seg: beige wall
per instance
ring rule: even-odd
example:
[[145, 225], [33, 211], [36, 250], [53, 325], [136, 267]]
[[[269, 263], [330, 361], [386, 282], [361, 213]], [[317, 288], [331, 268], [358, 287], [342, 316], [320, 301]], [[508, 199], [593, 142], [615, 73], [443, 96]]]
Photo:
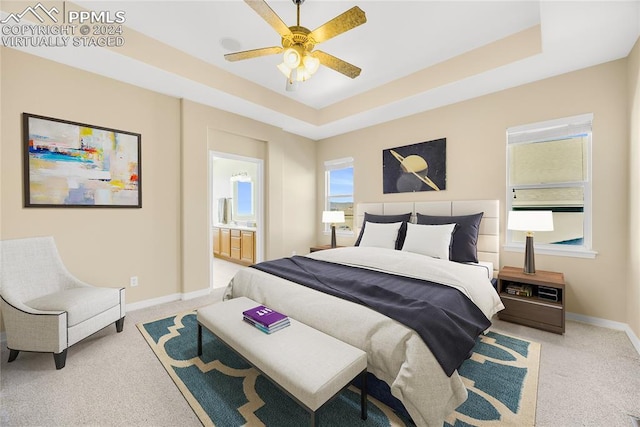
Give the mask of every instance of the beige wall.
[[629, 193], [629, 257], [628, 261], [629, 267], [629, 273], [627, 293], [626, 297], [628, 322], [636, 336], [640, 336], [640, 38], [628, 58], [628, 69], [630, 132], [629, 179], [630, 184]]
[[265, 159], [265, 260], [290, 255], [293, 251], [306, 253], [314, 241], [315, 199], [315, 145], [313, 141], [284, 132], [280, 129], [229, 113], [188, 101], [182, 101], [183, 128], [182, 193], [183, 219], [182, 223], [183, 243], [182, 257], [184, 291], [189, 292], [203, 289], [209, 282], [209, 260], [210, 256], [208, 190], [206, 184], [208, 173], [208, 154], [209, 150]]
[[[354, 188], [356, 202], [476, 199], [500, 199], [504, 218], [506, 190], [506, 149], [505, 132], [508, 127], [590, 112], [594, 112], [593, 145], [593, 222], [593, 247], [599, 253], [595, 260], [537, 255], [536, 268], [563, 272], [568, 285], [567, 308], [572, 312], [627, 323], [627, 275], [626, 268], [628, 233], [628, 167], [627, 163], [629, 118], [627, 108], [626, 60], [620, 60], [522, 86], [320, 141], [316, 166], [318, 170], [317, 203], [322, 206], [322, 170], [324, 161], [349, 156], [354, 158]], [[447, 137], [447, 191], [382, 195], [382, 149]], [[502, 251], [501, 265], [522, 265], [524, 254]], [[318, 232], [318, 241], [328, 241], [328, 237]], [[504, 241], [505, 224], [502, 220], [501, 235]], [[346, 245], [353, 240], [342, 240]]]
[[[127, 287], [127, 303], [177, 293], [180, 287], [180, 236], [179, 232], [180, 196], [180, 105], [177, 99], [162, 95], [3, 47], [1, 70], [2, 99], [1, 104], [1, 207], [0, 238], [5, 239], [47, 235], [53, 235], [67, 268], [81, 279], [100, 286]], [[40, 208], [23, 208], [21, 112], [36, 114], [135, 132], [142, 134], [142, 152], [141, 173], [143, 202], [142, 209]], [[129, 288], [129, 276], [139, 276], [139, 287]]]
[[[209, 149], [265, 159], [266, 224], [265, 257], [272, 258], [304, 252], [315, 242], [315, 145], [313, 141], [289, 134], [271, 126], [195, 103], [166, 96], [10, 49], [1, 48], [0, 185], [0, 239], [53, 235], [68, 269], [83, 280], [99, 285], [114, 287], [127, 287], [127, 303], [205, 290], [210, 286], [209, 271], [210, 266], [208, 170]], [[142, 133], [142, 209], [24, 208], [22, 198], [22, 143], [21, 112], [25, 112]], [[129, 288], [129, 276], [139, 277], [139, 287]]]

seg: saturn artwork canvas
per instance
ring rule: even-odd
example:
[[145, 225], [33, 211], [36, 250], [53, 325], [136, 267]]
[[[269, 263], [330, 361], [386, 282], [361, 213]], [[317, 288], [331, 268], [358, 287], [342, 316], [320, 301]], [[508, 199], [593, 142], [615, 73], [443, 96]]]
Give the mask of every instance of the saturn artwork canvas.
[[446, 189], [446, 137], [436, 140], [383, 150], [383, 190], [384, 194], [425, 191], [440, 191]]

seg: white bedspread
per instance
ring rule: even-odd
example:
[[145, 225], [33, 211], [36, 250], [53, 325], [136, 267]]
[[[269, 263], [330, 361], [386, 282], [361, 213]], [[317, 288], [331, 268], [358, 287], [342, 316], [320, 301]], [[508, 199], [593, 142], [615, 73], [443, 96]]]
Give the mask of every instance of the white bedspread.
[[[390, 385], [392, 394], [401, 400], [417, 426], [442, 426], [444, 419], [458, 406], [466, 400], [467, 392], [457, 372], [448, 377], [417, 333], [396, 321], [365, 307], [288, 281], [252, 268], [245, 268], [238, 272], [226, 290], [225, 299], [241, 296], [246, 296], [367, 352], [369, 371]], [[348, 247], [315, 252], [308, 257], [406, 275], [445, 284], [459, 289], [475, 303], [489, 319], [498, 311], [503, 308], [499, 298], [482, 268], [430, 258], [422, 255], [387, 249], [375, 248]]]

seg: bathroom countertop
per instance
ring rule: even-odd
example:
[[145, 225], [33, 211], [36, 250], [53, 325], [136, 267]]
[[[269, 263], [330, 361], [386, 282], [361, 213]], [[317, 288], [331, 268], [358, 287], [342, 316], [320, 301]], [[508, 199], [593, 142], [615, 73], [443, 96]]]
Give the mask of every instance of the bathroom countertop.
[[229, 224], [221, 223], [216, 223], [212, 226], [215, 227], [222, 228], [235, 229], [251, 231], [255, 231], [258, 229], [255, 227], [251, 227], [244, 225], [239, 225], [228, 223]]

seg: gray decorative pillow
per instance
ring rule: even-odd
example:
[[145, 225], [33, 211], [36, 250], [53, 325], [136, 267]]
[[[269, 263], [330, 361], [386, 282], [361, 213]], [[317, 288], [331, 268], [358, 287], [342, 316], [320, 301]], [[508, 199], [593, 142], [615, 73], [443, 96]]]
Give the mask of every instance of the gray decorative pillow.
[[370, 214], [365, 212], [363, 225], [359, 235], [355, 243], [355, 246], [359, 246], [361, 240], [364, 232], [365, 228], [367, 222], [376, 223], [388, 223], [403, 222], [403, 223], [399, 230], [396, 242], [395, 249], [401, 249], [403, 245], [406, 234], [407, 224], [411, 218], [411, 213], [396, 215], [382, 215]]
[[483, 212], [475, 214], [460, 216], [434, 216], [417, 214], [417, 224], [433, 225], [450, 224], [455, 223], [457, 225], [453, 233], [450, 257], [450, 260], [458, 262], [478, 262], [477, 253], [477, 245], [480, 222], [483, 216]]

